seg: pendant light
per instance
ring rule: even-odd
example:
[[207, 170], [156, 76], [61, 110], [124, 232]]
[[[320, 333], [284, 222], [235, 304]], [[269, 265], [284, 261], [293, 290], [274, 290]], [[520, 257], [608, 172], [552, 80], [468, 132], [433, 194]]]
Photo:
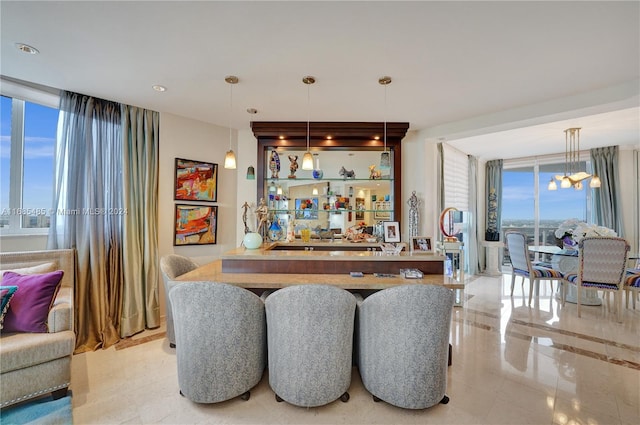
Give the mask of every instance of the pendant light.
[[[584, 171], [580, 171], [580, 132], [581, 128], [575, 127], [564, 130], [565, 136], [565, 171], [563, 175], [556, 175], [555, 179], [560, 181], [560, 188], [569, 188], [573, 187], [576, 190], [582, 190], [584, 186], [582, 182], [587, 179], [591, 178], [589, 185], [590, 188], [601, 188], [601, 182], [598, 176], [594, 174], [589, 174]], [[548, 186], [548, 190], [557, 190], [557, 186], [553, 179]]]
[[307, 122], [306, 145], [306, 151], [303, 156], [302, 163], [302, 170], [314, 170], [313, 156], [310, 152], [310, 126], [309, 121], [310, 99], [310, 85], [315, 83], [315, 77], [311, 76], [305, 76], [302, 80], [307, 86], [307, 98], [308, 102], [307, 113]]
[[387, 110], [387, 94], [386, 89], [388, 84], [392, 83], [392, 78], [388, 76], [384, 76], [378, 79], [379, 84], [384, 85], [384, 133], [383, 137], [384, 143], [384, 149], [381, 155], [380, 160], [380, 169], [390, 169], [390, 152], [387, 151], [386, 141], [387, 137], [387, 124], [386, 120]]
[[230, 86], [230, 100], [229, 123], [229, 152], [228, 150], [225, 156], [224, 169], [236, 169], [236, 157], [234, 152], [232, 149], [232, 129], [231, 122], [233, 103], [233, 96], [232, 91], [233, 85], [237, 84], [239, 80], [236, 76], [228, 76], [224, 79]]

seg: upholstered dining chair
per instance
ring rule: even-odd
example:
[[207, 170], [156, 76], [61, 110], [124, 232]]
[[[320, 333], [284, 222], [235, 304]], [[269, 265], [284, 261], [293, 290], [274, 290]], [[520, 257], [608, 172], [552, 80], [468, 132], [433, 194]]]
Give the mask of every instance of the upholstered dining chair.
[[632, 303], [632, 307], [635, 311], [636, 305], [636, 300], [640, 293], [640, 269], [628, 271], [625, 280], [626, 306], [628, 309], [629, 305], [629, 300], [631, 297]]
[[171, 348], [175, 348], [175, 336], [172, 310], [169, 295], [171, 287], [176, 284], [172, 280], [179, 276], [189, 272], [198, 267], [198, 264], [189, 258], [175, 254], [171, 254], [162, 257], [160, 260], [160, 268], [163, 279], [165, 292], [166, 312], [166, 333]]
[[384, 289], [358, 301], [357, 310], [356, 339], [357, 364], [364, 387], [372, 394], [375, 401], [382, 400], [395, 406], [408, 409], [424, 409], [440, 403], [446, 404], [449, 400], [446, 394], [450, 328], [454, 297], [453, 291], [442, 286], [418, 284], [411, 284]]
[[247, 401], [250, 396], [250, 389], [259, 383], [264, 372], [266, 353], [266, 328], [264, 303], [257, 295], [246, 289], [223, 283], [205, 282], [182, 282], [170, 290], [169, 295], [174, 311], [178, 384], [182, 395], [195, 403], [214, 403], [224, 401], [238, 396]]
[[296, 406], [311, 407], [324, 405], [339, 399], [344, 402], [349, 400], [348, 390], [351, 382], [353, 337], [356, 303], [354, 295], [344, 289], [327, 285], [297, 285], [277, 290], [266, 297], [265, 304], [267, 324], [269, 384], [276, 396], [277, 401], [285, 401]]
[[532, 297], [534, 289], [534, 284], [538, 284], [542, 280], [549, 280], [553, 292], [553, 281], [561, 281], [563, 277], [562, 273], [556, 270], [536, 264], [531, 262], [525, 235], [517, 232], [510, 232], [506, 234], [506, 240], [512, 266], [511, 292], [511, 296], [513, 296], [516, 275], [522, 277], [522, 285], [524, 289], [524, 279], [528, 279], [530, 283], [529, 294], [529, 303], [531, 306]]
[[626, 305], [627, 309], [629, 304], [629, 298], [632, 297], [632, 307], [635, 311], [636, 305], [636, 300], [640, 292], [640, 258], [636, 260], [635, 267], [627, 270], [625, 281]]
[[[577, 315], [581, 318], [581, 289], [593, 289], [614, 293], [618, 322], [622, 322], [622, 295], [624, 287], [625, 270], [629, 246], [625, 239], [616, 237], [586, 237], [578, 244], [579, 254], [579, 264], [577, 273], [568, 274], [564, 278], [565, 283], [577, 286]], [[562, 296], [562, 304], [564, 305], [566, 298], [566, 285], [563, 285]]]

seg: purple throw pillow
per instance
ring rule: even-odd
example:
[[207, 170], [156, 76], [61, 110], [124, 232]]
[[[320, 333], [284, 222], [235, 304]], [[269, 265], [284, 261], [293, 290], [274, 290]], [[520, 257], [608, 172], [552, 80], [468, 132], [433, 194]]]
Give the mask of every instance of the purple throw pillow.
[[42, 274], [22, 275], [9, 271], [5, 272], [2, 281], [2, 286], [17, 286], [18, 288], [11, 300], [10, 307], [4, 319], [3, 332], [48, 332], [47, 322], [48, 314], [60, 285], [64, 272], [60, 270]]

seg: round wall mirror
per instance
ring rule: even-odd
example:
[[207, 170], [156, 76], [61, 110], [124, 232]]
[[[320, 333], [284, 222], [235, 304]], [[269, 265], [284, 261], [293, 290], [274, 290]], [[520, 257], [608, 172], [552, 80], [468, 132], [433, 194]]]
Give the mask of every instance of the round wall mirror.
[[443, 210], [440, 215], [439, 222], [440, 229], [442, 233], [445, 237], [445, 241], [458, 241], [457, 236], [462, 230], [462, 223], [455, 220], [455, 214], [459, 209], [452, 207], [448, 207]]

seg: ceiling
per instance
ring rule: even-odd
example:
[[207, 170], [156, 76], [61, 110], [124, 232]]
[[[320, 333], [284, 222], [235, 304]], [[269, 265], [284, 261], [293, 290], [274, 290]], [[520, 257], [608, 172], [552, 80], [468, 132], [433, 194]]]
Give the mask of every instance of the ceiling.
[[[463, 151], [487, 159], [550, 154], [564, 151], [564, 128], [582, 126], [582, 148], [616, 144], [639, 145], [640, 2], [415, 2], [224, 2], [206, 1], [46, 2], [0, 1], [1, 44], [0, 75], [55, 88], [64, 89], [239, 129], [248, 129], [250, 121], [407, 121], [423, 140], [446, 140]], [[26, 43], [37, 48], [40, 53], [32, 56], [19, 51], [14, 43]], [[224, 77], [235, 74], [239, 79], [232, 92]], [[302, 76], [315, 75], [317, 82], [310, 87], [302, 83]], [[386, 74], [394, 79], [385, 89], [377, 80]], [[154, 83], [168, 88], [163, 94], [152, 90]], [[247, 107], [259, 110], [256, 115], [247, 114]]]

